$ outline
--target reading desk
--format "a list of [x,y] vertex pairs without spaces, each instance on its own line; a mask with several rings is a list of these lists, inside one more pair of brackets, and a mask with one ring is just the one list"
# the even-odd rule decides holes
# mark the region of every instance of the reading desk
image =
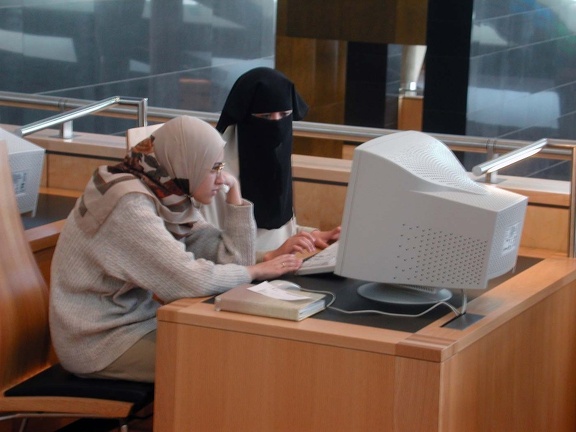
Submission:
[[[521,272],[494,286],[469,302],[467,315],[482,317],[469,325],[446,326],[455,316],[447,309],[435,312],[431,318],[381,318],[388,324],[376,326],[377,317],[338,319],[334,311],[326,311],[300,322],[215,311],[212,303],[195,300],[181,300],[160,308],[158,315],[158,347],[154,432],[209,431],[396,431],[400,432],[453,431],[576,431],[576,319],[576,260],[558,256],[534,261]],[[300,277],[297,281],[306,288],[346,290],[350,280],[329,277]]]

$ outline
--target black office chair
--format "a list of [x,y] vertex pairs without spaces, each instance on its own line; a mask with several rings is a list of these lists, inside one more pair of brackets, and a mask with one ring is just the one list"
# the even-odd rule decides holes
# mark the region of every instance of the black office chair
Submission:
[[23,419],[19,431],[24,432],[29,417],[94,418],[118,419],[118,427],[121,432],[128,432],[128,423],[138,411],[152,403],[154,395],[154,384],[115,380],[80,378],[66,371],[52,359],[48,321],[48,289],[26,239],[14,192],[6,144],[0,140],[0,236],[3,240],[0,250],[0,421],[12,419]]

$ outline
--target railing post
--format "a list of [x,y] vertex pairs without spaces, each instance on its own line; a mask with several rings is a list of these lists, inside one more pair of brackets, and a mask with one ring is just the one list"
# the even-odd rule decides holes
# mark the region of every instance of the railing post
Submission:
[[64,122],[60,126],[60,137],[63,139],[72,139],[73,137],[73,122],[72,120]]
[[[499,156],[495,153],[494,147],[496,140],[497,139],[491,138],[490,138],[487,143],[487,160],[491,160],[494,159]],[[496,177],[497,173],[497,172],[491,173],[493,172],[487,172],[485,176],[485,182],[490,185],[493,181],[493,176]]]
[[138,106],[138,121],[139,127],[143,127],[147,126],[148,108],[148,100],[147,98],[143,98],[139,101]]
[[124,97],[119,100],[119,104],[130,105],[137,105],[137,112],[138,126],[141,127],[147,126],[148,108],[148,98],[139,98]]

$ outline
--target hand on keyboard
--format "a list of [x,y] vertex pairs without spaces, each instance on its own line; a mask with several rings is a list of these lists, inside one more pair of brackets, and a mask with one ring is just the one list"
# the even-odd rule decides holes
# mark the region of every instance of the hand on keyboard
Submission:
[[300,268],[296,272],[297,275],[301,275],[319,273],[326,273],[333,272],[335,267],[338,245],[338,241],[330,245],[326,248],[316,253],[305,259]]
[[264,259],[266,261],[283,254],[293,254],[297,255],[301,253],[313,253],[314,249],[314,238],[309,232],[301,232],[289,238],[277,249],[269,251],[265,254]]

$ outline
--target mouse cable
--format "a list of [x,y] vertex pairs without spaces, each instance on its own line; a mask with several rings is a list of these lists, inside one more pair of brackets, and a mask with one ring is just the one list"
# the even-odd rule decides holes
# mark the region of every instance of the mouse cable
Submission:
[[329,291],[315,290],[307,289],[300,287],[300,290],[303,291],[307,292],[323,294],[329,295],[333,298],[330,301],[326,306],[326,308],[330,308],[336,299],[336,295],[333,293]]
[[457,317],[462,315],[466,312],[467,298],[463,289],[463,299],[462,310],[460,311],[455,307],[449,303],[444,301],[437,302],[427,309],[420,313],[416,314],[406,314],[387,312],[376,310],[353,310],[355,311],[341,309],[333,306],[332,305],[336,299],[336,295],[330,291],[313,290],[301,288],[302,291],[331,295],[332,299],[326,306],[326,308],[342,313],[351,315],[358,314],[376,314],[388,316],[414,318],[423,316],[439,306],[444,305],[451,309],[451,310]]
[[334,307],[329,307],[330,309],[341,313],[348,314],[376,314],[388,316],[413,318],[420,317],[428,313],[439,306],[444,305],[450,308],[454,312],[457,317],[463,314],[460,311],[452,305],[445,301],[441,301],[436,303],[429,308],[422,312],[417,314],[407,314],[387,312],[382,311],[378,310],[353,310],[355,311],[346,310]]

